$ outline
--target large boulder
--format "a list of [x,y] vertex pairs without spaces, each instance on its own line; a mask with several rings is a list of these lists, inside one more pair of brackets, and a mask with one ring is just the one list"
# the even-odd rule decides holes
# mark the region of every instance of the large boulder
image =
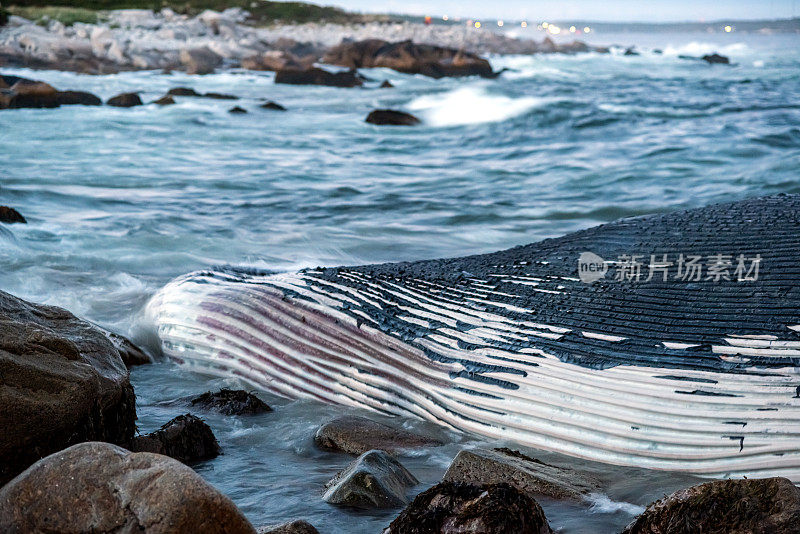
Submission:
[[207,483],[189,467],[165,456],[148,453],[133,453],[108,443],[90,442],[73,446],[40,460],[0,490],[0,533],[13,534],[55,532],[66,534],[90,532],[98,534],[145,532],[149,534],[224,534],[255,534],[253,527],[230,500]]
[[100,440],[125,445],[133,438],[136,418],[134,392],[120,352],[104,330],[58,307],[33,304],[0,291],[0,426],[0,486],[40,458],[74,444],[91,440]]
[[450,76],[470,76],[474,75],[491,78],[497,75],[487,60],[475,54],[461,50],[426,44],[415,43],[410,40],[390,43],[376,38],[354,42],[344,42],[328,50],[322,59],[325,63],[353,68],[368,68],[383,67],[410,74],[420,74],[435,78]]
[[136,452],[150,452],[165,455],[187,464],[199,461],[215,458],[221,453],[221,449],[210,427],[199,418],[190,414],[186,414],[174,418],[152,433],[134,438],[129,448]]
[[24,216],[15,209],[7,206],[0,206],[0,222],[8,224],[21,223],[25,224],[27,221]]
[[481,486],[448,482],[442,482],[417,496],[411,504],[396,518],[384,532],[384,534],[551,534],[552,532],[542,509],[536,501],[511,485],[505,484],[493,484]]
[[381,450],[372,450],[361,455],[327,483],[323,499],[330,504],[359,508],[393,508],[407,504],[406,491],[418,483],[417,479],[393,457]]
[[180,55],[180,60],[185,69],[188,74],[208,74],[213,73],[216,68],[222,64],[222,57],[205,46],[200,48],[186,49],[181,50]]
[[315,434],[314,441],[319,448],[330,451],[359,455],[373,449],[380,449],[391,453],[431,446],[441,446],[442,442],[433,437],[425,436],[394,427],[359,416],[343,416],[332,420],[321,426]]
[[101,105],[101,100],[90,93],[75,91],[59,91],[45,82],[7,75],[0,75],[0,109],[39,108],[54,108],[64,105],[80,104],[85,105]]
[[714,532],[740,534],[800,533],[800,490],[788,479],[777,477],[776,478],[713,481],[680,490],[649,505],[645,511],[625,528],[622,534],[687,534],[701,532]]
[[263,401],[253,394],[242,390],[233,390],[224,388],[216,392],[210,391],[192,399],[190,403],[192,407],[216,411],[226,415],[247,415],[265,413],[273,410]]
[[396,125],[411,126],[419,124],[421,121],[413,115],[400,111],[388,109],[378,109],[370,112],[365,120],[365,122],[378,125]]
[[275,77],[275,83],[299,85],[318,85],[338,87],[357,87],[363,85],[363,78],[355,71],[331,72],[315,67],[305,69],[289,68],[278,70]]
[[553,466],[510,449],[499,449],[489,450],[461,450],[454,459],[443,477],[444,481],[469,483],[476,485],[509,483],[530,496],[545,496],[557,499],[578,499],[591,492],[598,491],[599,485],[589,477],[571,469]]

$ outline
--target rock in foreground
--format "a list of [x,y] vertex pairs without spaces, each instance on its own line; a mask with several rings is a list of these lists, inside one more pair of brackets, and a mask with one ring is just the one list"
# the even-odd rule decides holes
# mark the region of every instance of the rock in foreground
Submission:
[[243,390],[232,390],[226,388],[216,392],[207,392],[191,400],[191,406],[194,407],[216,411],[225,415],[247,415],[264,413],[273,411],[270,407],[255,395]]
[[147,435],[136,437],[131,444],[131,449],[137,452],[149,452],[165,455],[185,463],[190,463],[215,458],[221,453],[221,449],[210,427],[200,419],[190,414],[186,414],[177,417],[164,424],[160,429]]
[[370,112],[365,120],[365,122],[378,125],[398,125],[411,126],[419,124],[421,121],[413,115],[404,112],[388,109],[380,109]]
[[0,206],[0,222],[8,224],[19,223],[27,224],[27,220],[15,209],[10,207],[4,206]]
[[348,88],[362,86],[364,80],[354,71],[348,71],[332,73],[316,67],[305,69],[287,68],[276,71],[275,83],[291,84],[296,85],[319,85],[337,87],[344,87]]
[[741,533],[800,533],[800,489],[784,478],[776,478],[715,481],[680,490],[653,503],[624,530],[622,534],[686,534],[702,532]]
[[380,449],[393,454],[405,450],[433,446],[441,446],[442,442],[432,437],[424,436],[400,429],[359,416],[343,416],[330,421],[319,428],[313,440],[320,449],[359,455],[373,449]]
[[40,460],[0,490],[0,531],[9,534],[35,532],[77,533],[82,532],[104,533],[191,534],[253,534],[255,530],[231,501],[207,483],[189,467],[164,456],[147,453],[133,453],[108,443],[90,442],[73,446]]
[[417,479],[395,459],[384,451],[374,450],[364,453],[326,484],[326,491],[322,499],[331,504],[367,509],[399,507],[407,503],[406,491],[418,483]]
[[384,534],[548,534],[552,533],[543,511],[537,502],[509,484],[495,484],[480,486],[448,482],[442,482],[417,496],[411,504],[396,518],[384,532]]
[[4,483],[41,458],[71,445],[90,440],[100,440],[125,445],[133,438],[136,418],[134,392],[119,350],[111,340],[108,333],[60,308],[30,303],[0,291],[0,426],[0,484]]
[[319,534],[318,530],[311,524],[303,520],[297,520],[274,526],[261,527],[257,529],[257,534]]

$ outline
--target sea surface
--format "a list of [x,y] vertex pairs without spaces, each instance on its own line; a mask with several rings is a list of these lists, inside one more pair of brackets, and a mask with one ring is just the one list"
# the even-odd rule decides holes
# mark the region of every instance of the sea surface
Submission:
[[[779,192],[800,193],[800,36],[734,34],[590,35],[593,43],[622,45],[613,55],[492,57],[494,67],[511,69],[494,81],[474,78],[436,80],[379,69],[363,71],[372,80],[362,90],[275,85],[272,72],[228,71],[202,77],[148,71],[95,77],[51,71],[1,70],[46,81],[61,89],[88,90],[106,99],[124,91],[139,91],[147,103],[176,85],[237,95],[238,101],[181,98],[173,107],[149,105],[130,109],[73,106],[52,110],[0,111],[0,204],[16,207],[30,224],[0,227],[0,289],[34,301],[58,305],[155,349],[141,312],[150,296],[172,278],[193,270],[229,263],[284,271],[311,266],[407,260],[488,252],[558,235],[622,217],[687,208]],[[316,427],[343,409],[263,395],[276,411],[247,419],[202,413],[217,435],[225,455],[196,467],[205,478],[231,497],[257,526],[306,517],[324,533],[375,533],[387,525],[399,510],[359,513],[335,509],[320,500],[323,484],[349,461],[349,457],[315,450],[311,440]],[[566,533],[616,532],[650,501],[694,481],[688,476],[595,466],[607,487],[584,504],[541,501],[552,526]],[[165,361],[133,370],[141,432],[149,432],[187,409],[182,398],[235,382],[190,375]],[[459,448],[482,445],[480,438],[450,434],[451,444],[402,460],[421,481],[415,493],[437,482]],[[363,119],[373,108],[405,109],[424,120],[418,128],[367,125]],[[732,58],[732,67],[678,58],[717,51]],[[289,108],[285,113],[261,109],[258,105],[268,98]],[[582,462],[529,451],[535,456],[581,467]],[[641,56],[623,56],[622,48],[638,44]],[[249,110],[244,116],[227,113],[234,104]],[[376,88],[386,78],[395,89]]]

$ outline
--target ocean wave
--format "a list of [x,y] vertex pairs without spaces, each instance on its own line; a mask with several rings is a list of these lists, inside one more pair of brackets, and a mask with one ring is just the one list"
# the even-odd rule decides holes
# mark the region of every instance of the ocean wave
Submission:
[[586,497],[586,500],[591,503],[590,512],[595,513],[603,513],[607,514],[619,512],[623,512],[632,516],[638,515],[644,512],[645,508],[641,506],[630,503],[611,500],[607,495],[599,493],[592,493]]
[[666,56],[676,56],[680,55],[699,56],[715,53],[719,53],[725,55],[740,55],[749,51],[749,47],[744,43],[734,43],[722,46],[708,42],[691,41],[691,42],[678,46],[670,45],[664,48],[663,53]]

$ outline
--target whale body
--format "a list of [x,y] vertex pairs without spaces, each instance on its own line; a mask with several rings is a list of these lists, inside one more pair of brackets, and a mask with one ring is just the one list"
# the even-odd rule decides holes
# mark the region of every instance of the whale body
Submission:
[[230,267],[196,272],[174,279],[154,296],[147,308],[167,356],[200,373],[230,377],[285,397],[306,397],[390,414],[420,417],[459,430],[606,463],[688,472],[708,477],[785,476],[800,483],[800,195],[779,195],[690,210],[624,219],[556,238],[495,253],[458,258],[351,267],[321,268],[274,274]]

